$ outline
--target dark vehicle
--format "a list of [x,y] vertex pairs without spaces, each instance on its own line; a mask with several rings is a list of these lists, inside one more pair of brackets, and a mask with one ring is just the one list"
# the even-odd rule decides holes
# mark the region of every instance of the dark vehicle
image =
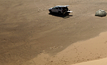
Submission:
[[70,11],[68,8],[68,5],[59,5],[54,7],[53,7],[49,9],[49,12],[52,13],[56,13],[66,15],[64,14],[70,15],[68,14],[74,11]]

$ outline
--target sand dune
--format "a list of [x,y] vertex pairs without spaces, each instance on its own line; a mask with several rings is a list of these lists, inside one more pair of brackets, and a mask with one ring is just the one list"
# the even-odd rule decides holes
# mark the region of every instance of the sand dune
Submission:
[[[107,24],[107,18],[105,17],[96,17],[94,16],[96,11],[100,9],[105,10],[107,11],[106,7],[107,1],[105,0],[16,0],[18,1],[12,0],[0,0],[0,65],[33,65],[37,64],[37,65],[41,64],[54,65],[66,65],[83,62],[92,60],[99,59],[107,57],[106,50],[107,50],[106,43],[106,38]],[[49,14],[48,10],[51,6],[52,7],[58,5],[69,5],[69,9],[73,11],[73,13],[71,13],[69,17],[63,17],[51,15]],[[105,32],[103,36],[103,34],[99,35],[99,33]],[[90,42],[94,41],[93,42],[93,43]]]

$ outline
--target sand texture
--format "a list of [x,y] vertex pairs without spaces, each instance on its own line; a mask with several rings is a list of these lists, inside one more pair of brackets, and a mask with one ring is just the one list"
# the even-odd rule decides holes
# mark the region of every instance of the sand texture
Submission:
[[107,58],[105,58],[103,59],[97,60],[85,62],[76,64],[72,64],[75,65],[106,65],[107,63]]
[[[76,64],[89,61],[89,63],[91,63],[90,61],[95,62],[92,60],[96,60],[100,59],[105,58],[107,57],[107,18],[105,17],[99,17],[95,16],[95,12],[100,9],[105,10],[107,13],[107,0],[16,0],[0,0],[0,65],[69,65]],[[69,14],[71,15],[66,17],[54,15],[49,14],[48,8],[52,7],[57,5],[69,5],[69,9],[74,12]]]

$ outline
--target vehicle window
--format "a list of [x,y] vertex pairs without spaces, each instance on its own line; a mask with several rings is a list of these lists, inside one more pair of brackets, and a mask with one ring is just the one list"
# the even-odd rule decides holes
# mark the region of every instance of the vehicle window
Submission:
[[58,9],[58,7],[54,8],[57,9]]
[[63,7],[63,10],[68,10],[68,8],[67,7]]
[[58,8],[61,10],[61,7]]

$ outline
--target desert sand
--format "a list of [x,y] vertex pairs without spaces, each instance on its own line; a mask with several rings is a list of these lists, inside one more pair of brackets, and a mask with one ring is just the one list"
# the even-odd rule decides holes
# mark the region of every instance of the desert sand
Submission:
[[106,65],[107,63],[107,58],[105,58],[103,59],[97,60],[85,62],[76,64],[73,65]]
[[[91,65],[97,61],[105,63],[105,62],[107,55],[107,18],[105,17],[97,17],[95,16],[95,12],[100,9],[105,10],[107,13],[106,4],[107,6],[107,1],[105,0],[16,0],[18,1],[12,0],[0,0],[0,65],[76,65],[74,64],[79,65],[78,63],[83,64],[86,62],[90,64],[88,65]],[[49,14],[48,10],[51,6],[52,7],[58,5],[69,5],[69,9],[74,12],[67,17],[63,17],[51,15]]]

